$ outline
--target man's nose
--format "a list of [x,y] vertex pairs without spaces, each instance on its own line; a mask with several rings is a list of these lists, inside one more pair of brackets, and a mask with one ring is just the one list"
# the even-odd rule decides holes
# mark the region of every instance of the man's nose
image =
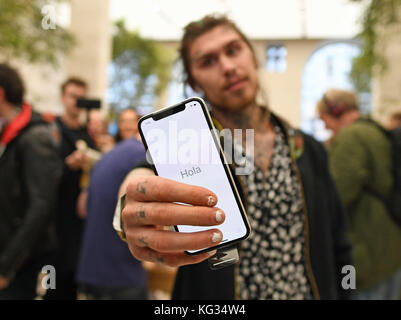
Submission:
[[221,69],[225,76],[226,75],[231,75],[234,71],[235,73],[236,66],[234,62],[231,58],[224,55],[223,54],[220,58],[220,65]]

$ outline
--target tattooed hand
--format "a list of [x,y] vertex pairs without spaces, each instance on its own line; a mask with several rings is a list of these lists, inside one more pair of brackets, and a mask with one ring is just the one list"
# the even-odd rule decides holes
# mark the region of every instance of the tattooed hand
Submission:
[[225,216],[221,210],[215,207],[218,197],[212,192],[204,188],[185,184],[156,176],[131,176],[126,188],[126,194],[125,207],[122,212],[122,221],[130,251],[138,260],[162,263],[172,267],[201,262],[215,253],[206,253],[194,256],[187,255],[184,250],[195,250],[213,246],[219,243],[223,238],[221,232],[217,229],[191,233],[182,233],[169,230],[167,226],[180,225],[187,225],[210,226],[218,225],[224,222]]

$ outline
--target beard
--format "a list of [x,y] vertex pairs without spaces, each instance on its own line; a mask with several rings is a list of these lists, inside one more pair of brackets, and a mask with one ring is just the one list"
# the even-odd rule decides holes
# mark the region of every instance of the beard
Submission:
[[259,86],[255,85],[256,86],[249,86],[240,89],[232,93],[226,93],[217,97],[205,95],[207,99],[213,107],[223,111],[240,112],[246,109],[250,105],[256,104],[256,99],[257,93]]

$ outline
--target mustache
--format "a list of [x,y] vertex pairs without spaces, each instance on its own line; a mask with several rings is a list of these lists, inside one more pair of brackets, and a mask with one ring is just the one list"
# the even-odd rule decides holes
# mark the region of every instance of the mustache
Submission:
[[245,77],[233,77],[233,78],[226,81],[223,86],[223,90],[227,90],[228,89],[232,86],[236,84],[247,80],[249,78]]

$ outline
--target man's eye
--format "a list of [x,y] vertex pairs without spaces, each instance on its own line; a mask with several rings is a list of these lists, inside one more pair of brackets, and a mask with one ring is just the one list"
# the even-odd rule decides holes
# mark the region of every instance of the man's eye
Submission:
[[239,49],[238,47],[231,47],[227,49],[226,54],[230,56],[236,55],[238,53]]
[[207,67],[212,66],[215,61],[215,58],[213,57],[209,57],[204,59],[201,61],[201,66],[203,67]]

